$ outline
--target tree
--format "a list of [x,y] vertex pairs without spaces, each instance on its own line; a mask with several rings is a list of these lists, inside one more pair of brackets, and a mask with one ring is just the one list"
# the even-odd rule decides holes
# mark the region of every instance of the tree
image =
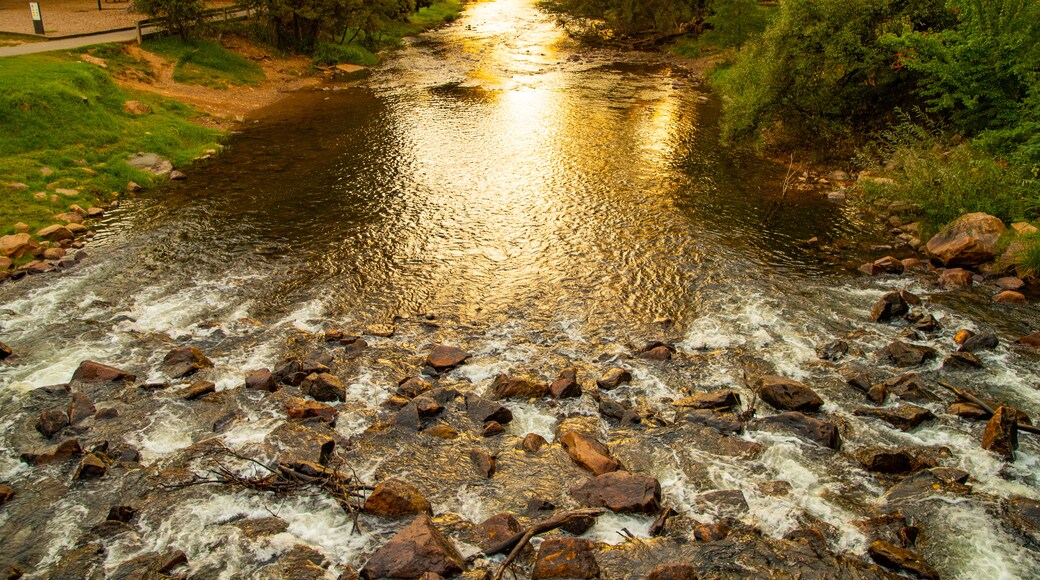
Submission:
[[763,31],[766,24],[766,17],[765,12],[759,5],[757,0],[714,0],[711,5],[712,14],[705,20],[713,29],[716,42],[723,46],[738,46],[742,44],[752,35]]
[[134,0],[134,6],[135,10],[145,13],[151,18],[159,20],[163,29],[169,34],[175,34],[187,41],[192,32],[202,22],[205,9],[204,0]]

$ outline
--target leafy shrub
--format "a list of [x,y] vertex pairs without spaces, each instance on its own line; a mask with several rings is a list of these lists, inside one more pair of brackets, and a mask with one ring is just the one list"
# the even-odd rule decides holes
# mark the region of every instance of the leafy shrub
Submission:
[[202,21],[205,8],[204,0],[133,0],[134,10],[147,14],[151,18],[161,20],[161,25],[167,33],[177,35],[186,41],[193,31]]
[[364,47],[353,44],[343,45],[326,42],[318,43],[313,59],[315,64],[323,66],[331,66],[342,63],[347,63],[364,66],[373,66],[378,64],[378,58]]

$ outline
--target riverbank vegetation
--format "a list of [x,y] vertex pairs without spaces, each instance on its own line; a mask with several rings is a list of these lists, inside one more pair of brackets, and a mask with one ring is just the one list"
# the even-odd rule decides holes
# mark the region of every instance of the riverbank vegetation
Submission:
[[671,38],[674,34],[689,33],[672,44],[678,52],[694,57],[709,51],[722,56],[709,78],[724,104],[722,132],[728,143],[753,146],[766,155],[793,154],[809,161],[844,164],[882,176],[866,188],[869,194],[909,200],[922,206],[927,227],[934,229],[966,212],[985,211],[1008,221],[1040,218],[1040,4],[1032,0],[921,0],[910,2],[880,0],[782,0],[774,5],[747,0],[559,0],[558,5],[572,14],[603,21],[617,37]]
[[[194,109],[175,101],[148,94],[127,91],[118,86],[104,69],[81,61],[72,53],[51,54],[5,58],[0,76],[0,185],[4,190],[0,203],[0,233],[9,234],[17,221],[27,223],[32,231],[53,223],[53,215],[67,211],[70,204],[89,207],[124,191],[128,182],[150,183],[150,175],[127,165],[126,158],[140,151],[154,152],[168,158],[175,164],[186,164],[219,141],[222,132],[193,123],[198,114]],[[123,105],[128,101],[136,101],[151,110],[153,114],[137,115]]]

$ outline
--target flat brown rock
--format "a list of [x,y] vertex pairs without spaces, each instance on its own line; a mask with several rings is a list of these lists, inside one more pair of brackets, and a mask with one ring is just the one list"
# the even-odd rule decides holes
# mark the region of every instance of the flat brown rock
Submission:
[[88,360],[81,363],[73,375],[72,381],[89,382],[102,382],[133,381],[136,377],[132,374],[114,367]]
[[698,393],[675,401],[671,404],[677,407],[695,409],[702,409],[723,410],[735,407],[740,404],[740,398],[738,394],[731,390],[721,390],[707,393]]
[[388,479],[377,486],[365,503],[365,511],[375,515],[393,517],[426,513],[432,515],[432,508],[429,502],[414,485],[397,479]]
[[472,355],[459,348],[442,344],[435,347],[427,357],[426,363],[439,372],[447,371],[461,364]]
[[535,383],[522,378],[518,378],[503,374],[498,374],[491,385],[491,392],[495,398],[500,399],[518,398],[522,399],[539,398],[545,395],[548,389],[547,385],[543,383]]
[[759,394],[763,401],[779,410],[809,412],[818,410],[823,404],[823,400],[810,388],[804,384],[788,378],[772,375],[766,375],[759,378],[757,382]]
[[589,540],[578,538],[552,538],[544,541],[539,548],[536,562],[531,576],[532,580],[539,580],[553,578],[584,579],[600,578],[600,570],[595,557],[595,544]]
[[573,431],[568,431],[560,439],[568,454],[575,463],[597,475],[617,471],[623,468],[620,462],[611,456],[609,449],[606,445],[589,436]]
[[918,554],[880,540],[872,543],[868,548],[868,552],[872,559],[879,564],[892,570],[908,572],[917,577],[932,580],[938,580],[939,576]]
[[570,495],[583,505],[589,507],[605,507],[616,512],[631,512],[654,513],[660,508],[661,490],[659,481],[652,477],[625,471],[616,471],[594,477],[585,483],[570,490]]

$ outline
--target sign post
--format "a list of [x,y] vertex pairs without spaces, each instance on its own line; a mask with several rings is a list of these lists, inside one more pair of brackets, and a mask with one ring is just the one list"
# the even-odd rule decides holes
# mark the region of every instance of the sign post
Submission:
[[35,33],[39,35],[45,34],[45,31],[40,10],[39,3],[35,2],[30,2],[30,9]]

